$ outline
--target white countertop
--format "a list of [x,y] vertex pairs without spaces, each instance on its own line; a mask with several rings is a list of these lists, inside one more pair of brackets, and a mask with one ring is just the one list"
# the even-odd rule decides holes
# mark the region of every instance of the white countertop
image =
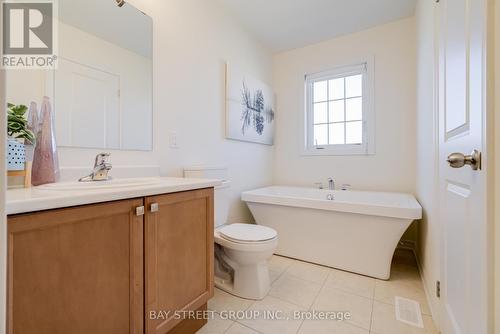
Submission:
[[199,189],[214,187],[222,183],[218,180],[163,177],[165,178],[155,178],[155,182],[147,184],[137,184],[125,187],[96,189],[99,187],[94,187],[91,189],[51,190],[41,189],[37,187],[18,189],[11,189],[7,191],[6,211],[8,215],[39,211],[52,209],[69,207],[96,203],[135,198],[171,193]]

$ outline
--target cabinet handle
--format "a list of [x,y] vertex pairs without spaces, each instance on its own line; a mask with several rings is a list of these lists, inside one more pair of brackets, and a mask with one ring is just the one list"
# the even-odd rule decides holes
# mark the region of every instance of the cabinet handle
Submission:
[[160,211],[159,210],[159,204],[157,203],[152,203],[150,207],[150,210],[152,213]]
[[145,214],[145,207],[143,206],[138,206],[140,207],[136,207],[135,212],[136,210],[136,216],[141,216]]

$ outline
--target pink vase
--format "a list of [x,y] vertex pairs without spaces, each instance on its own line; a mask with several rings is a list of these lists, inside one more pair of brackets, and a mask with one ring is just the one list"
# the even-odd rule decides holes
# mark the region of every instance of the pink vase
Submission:
[[52,110],[49,97],[44,97],[41,107],[40,116],[41,123],[37,134],[36,135],[36,145],[33,159],[32,174],[32,184],[36,186],[44,184],[57,182],[59,179],[59,166],[52,114]]

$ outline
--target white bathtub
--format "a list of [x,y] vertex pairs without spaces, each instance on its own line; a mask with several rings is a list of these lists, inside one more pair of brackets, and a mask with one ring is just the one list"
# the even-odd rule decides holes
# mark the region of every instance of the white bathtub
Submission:
[[[294,187],[272,186],[242,193],[242,200],[246,202],[258,224],[271,227],[277,230],[279,240],[277,254],[365,275],[383,279],[389,279],[391,262],[396,247],[400,239],[413,220],[421,218],[422,208],[412,195],[400,193],[357,191],[333,191]],[[333,200],[326,199],[328,195],[333,195]]]

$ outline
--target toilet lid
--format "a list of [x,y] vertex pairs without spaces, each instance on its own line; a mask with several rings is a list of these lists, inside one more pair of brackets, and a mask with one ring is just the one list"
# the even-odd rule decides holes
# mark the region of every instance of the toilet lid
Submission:
[[276,238],[277,233],[274,229],[267,227],[259,225],[251,224],[232,224],[223,227],[217,231],[225,238],[230,240],[248,242],[254,242],[265,241],[270,240]]

